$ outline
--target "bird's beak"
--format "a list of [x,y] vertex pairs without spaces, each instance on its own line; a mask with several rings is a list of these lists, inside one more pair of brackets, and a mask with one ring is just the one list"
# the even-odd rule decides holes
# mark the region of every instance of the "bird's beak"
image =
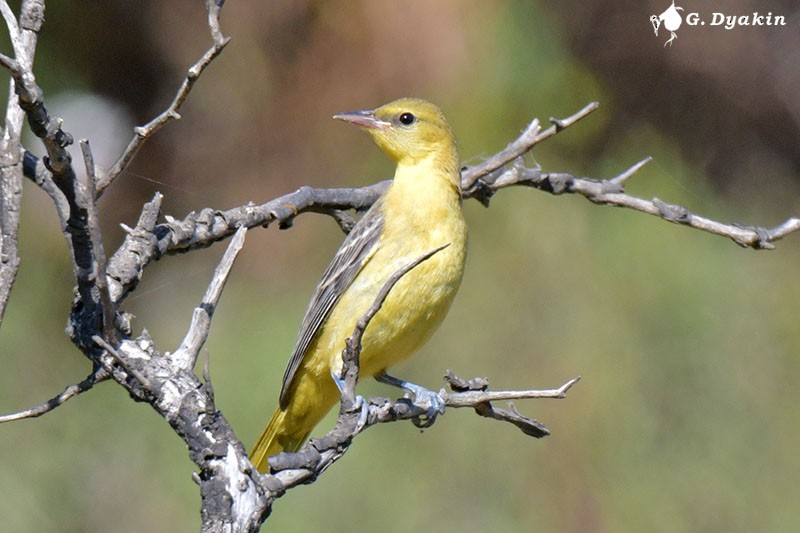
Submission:
[[390,122],[380,120],[376,118],[373,110],[362,110],[342,113],[334,115],[333,118],[353,124],[363,128],[372,129],[385,130],[391,126]]

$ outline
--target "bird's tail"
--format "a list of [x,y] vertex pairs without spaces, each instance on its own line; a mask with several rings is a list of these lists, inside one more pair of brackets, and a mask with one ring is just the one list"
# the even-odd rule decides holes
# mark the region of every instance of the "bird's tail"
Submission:
[[302,425],[289,423],[291,416],[288,410],[283,410],[278,407],[259,438],[250,454],[250,459],[260,472],[265,473],[269,470],[267,458],[282,451],[295,452],[300,448],[309,437],[310,431]]

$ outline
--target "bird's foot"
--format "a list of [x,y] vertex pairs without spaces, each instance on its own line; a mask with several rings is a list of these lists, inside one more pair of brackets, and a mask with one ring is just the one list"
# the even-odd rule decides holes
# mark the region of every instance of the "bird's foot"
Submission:
[[376,379],[381,382],[401,388],[409,394],[413,396],[412,404],[416,407],[425,411],[425,414],[415,418],[412,420],[415,426],[422,428],[430,427],[435,421],[438,415],[445,413],[445,408],[446,404],[444,399],[440,394],[410,382],[390,376],[385,373],[376,375]]
[[[360,410],[359,420],[356,427],[356,433],[359,433],[366,425],[369,413],[369,402],[361,395],[355,395],[353,403],[347,412],[355,412]],[[331,372],[331,376],[341,395],[344,393],[345,385],[344,381],[338,374],[338,373],[332,370]]]
[[406,389],[414,395],[413,405],[422,409],[426,410],[426,414],[412,420],[415,426],[422,428],[430,427],[435,421],[438,415],[445,413],[445,401],[439,393],[414,384],[410,387]]

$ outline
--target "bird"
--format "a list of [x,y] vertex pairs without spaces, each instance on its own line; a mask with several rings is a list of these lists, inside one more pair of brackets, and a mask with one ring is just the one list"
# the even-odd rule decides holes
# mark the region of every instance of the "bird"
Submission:
[[664,12],[657,16],[653,14],[650,18],[656,36],[658,36],[658,31],[662,23],[667,30],[670,31],[670,38],[665,42],[664,46],[671,45],[674,40],[677,39],[676,31],[680,28],[682,22],[682,18],[679,11],[684,11],[684,8],[675,5],[674,0],[672,3]]
[[282,383],[278,406],[250,454],[251,461],[261,473],[269,471],[268,458],[282,451],[295,452],[301,448],[314,428],[339,400],[343,384],[341,354],[359,319],[366,313],[389,278],[408,264],[441,247],[439,251],[400,278],[364,331],[360,356],[359,377],[371,376],[382,382],[402,388],[427,406],[433,417],[444,410],[444,402],[437,393],[387,374],[387,369],[412,355],[428,340],[447,314],[462,281],[467,249],[467,226],[463,215],[458,152],[454,136],[444,115],[436,105],[418,98],[401,98],[374,109],[336,114],[333,118],[361,127],[396,165],[393,180],[387,189],[353,227],[334,256],[314,291],[304,316]]

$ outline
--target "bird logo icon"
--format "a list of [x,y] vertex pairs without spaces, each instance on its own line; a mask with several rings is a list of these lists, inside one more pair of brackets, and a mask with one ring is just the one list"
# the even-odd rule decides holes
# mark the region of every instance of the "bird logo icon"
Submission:
[[670,36],[663,46],[670,45],[677,37],[676,32],[680,27],[683,21],[683,20],[679,12],[685,9],[675,5],[675,1],[673,0],[671,6],[659,15],[651,15],[650,20],[656,36],[658,36],[658,32],[662,24],[666,30],[670,32]]

